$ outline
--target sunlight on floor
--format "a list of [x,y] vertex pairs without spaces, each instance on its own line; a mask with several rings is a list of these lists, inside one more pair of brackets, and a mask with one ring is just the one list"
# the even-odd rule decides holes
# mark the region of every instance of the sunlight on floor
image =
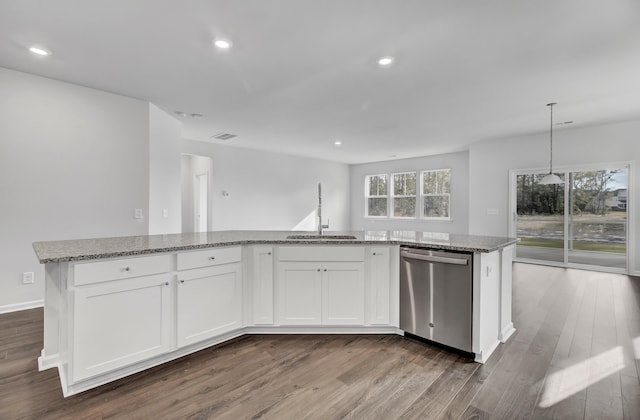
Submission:
[[[552,374],[547,377],[541,399],[539,405],[542,408],[547,408],[594,384],[604,378],[620,370],[624,367],[623,347],[619,346],[566,368]],[[636,348],[636,357],[640,349]],[[634,346],[635,346],[638,339],[634,339]]]

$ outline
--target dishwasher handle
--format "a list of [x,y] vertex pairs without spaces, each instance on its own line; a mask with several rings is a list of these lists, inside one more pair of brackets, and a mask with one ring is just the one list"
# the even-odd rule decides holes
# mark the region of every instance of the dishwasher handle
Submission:
[[408,259],[412,259],[424,261],[429,262],[442,263],[460,265],[468,265],[469,260],[465,258],[446,257],[440,256],[427,255],[414,253],[407,251],[401,251],[401,256]]

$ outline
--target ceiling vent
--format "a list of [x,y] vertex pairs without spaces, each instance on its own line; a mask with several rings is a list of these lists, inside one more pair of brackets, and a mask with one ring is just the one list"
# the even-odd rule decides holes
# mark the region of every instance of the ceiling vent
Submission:
[[221,133],[214,134],[211,138],[225,141],[233,138],[237,137],[237,135],[228,133],[221,132]]

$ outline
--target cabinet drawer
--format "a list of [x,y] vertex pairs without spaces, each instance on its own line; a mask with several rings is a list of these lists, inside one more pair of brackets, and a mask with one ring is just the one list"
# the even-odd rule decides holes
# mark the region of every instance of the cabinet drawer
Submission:
[[291,247],[280,247],[278,252],[278,257],[280,261],[364,261],[364,247],[354,246],[304,246],[300,247],[295,246]]
[[124,259],[116,259],[96,262],[82,263],[76,263],[74,266],[74,285],[78,286],[114,280],[158,274],[168,272],[172,270],[172,254],[159,255]]
[[231,263],[240,262],[241,260],[241,247],[225,247],[223,248],[210,248],[203,250],[187,252],[182,252],[177,255],[177,269],[181,270],[211,266]]

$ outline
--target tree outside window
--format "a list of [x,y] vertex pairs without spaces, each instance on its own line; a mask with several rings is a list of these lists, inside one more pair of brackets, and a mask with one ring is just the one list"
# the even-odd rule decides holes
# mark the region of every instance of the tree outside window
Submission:
[[388,197],[387,174],[381,174],[379,175],[374,175],[366,176],[365,183],[366,211],[366,217],[386,217],[388,209]]
[[422,171],[422,194],[423,202],[422,217],[432,219],[450,219],[450,169]]
[[392,192],[393,210],[392,217],[411,218],[416,218],[416,172],[409,172],[407,173],[398,173],[392,175],[392,184],[393,188]]

